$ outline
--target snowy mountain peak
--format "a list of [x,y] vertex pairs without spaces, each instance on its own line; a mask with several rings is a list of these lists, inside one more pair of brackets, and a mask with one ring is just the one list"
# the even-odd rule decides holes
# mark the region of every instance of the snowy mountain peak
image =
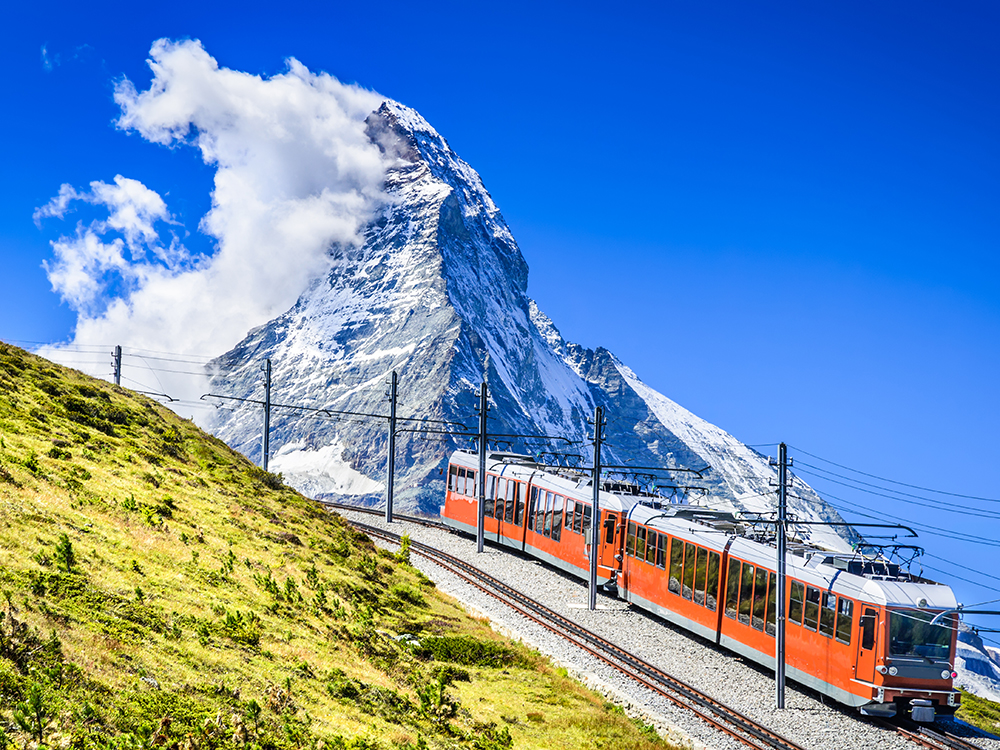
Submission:
[[[647,386],[633,371],[604,348],[590,350],[565,340],[554,324],[527,296],[527,265],[501,213],[477,174],[415,110],[388,100],[366,119],[366,135],[389,157],[384,189],[388,199],[364,230],[362,247],[331,247],[329,271],[306,288],[293,308],[257,330],[219,360],[214,392],[256,399],[261,395],[259,365],[267,357],[273,362],[274,401],[328,410],[326,414],[292,410],[272,413],[272,470],[283,471],[290,482],[317,497],[341,497],[368,504],[381,503],[387,441],[385,420],[338,417],[339,411],[386,415],[384,381],[393,370],[399,374],[400,416],[441,420],[474,426],[478,387],[485,374],[491,393],[490,432],[562,437],[579,443],[568,449],[563,442],[541,439],[514,446],[523,450],[585,453],[594,407],[601,404],[610,418],[607,452],[609,462],[706,469],[700,482],[708,491],[707,498],[693,493],[689,500],[725,510],[767,512],[771,510],[773,470],[762,456]],[[431,433],[400,432],[397,443],[397,506],[435,512],[444,490],[440,471],[454,447],[471,447],[470,439]],[[260,413],[256,407],[243,406],[221,414],[214,431],[256,461],[260,458]],[[795,511],[804,520],[838,519],[836,514],[802,483],[795,494],[803,499]],[[813,541],[843,550],[845,540],[828,530],[813,526]]]

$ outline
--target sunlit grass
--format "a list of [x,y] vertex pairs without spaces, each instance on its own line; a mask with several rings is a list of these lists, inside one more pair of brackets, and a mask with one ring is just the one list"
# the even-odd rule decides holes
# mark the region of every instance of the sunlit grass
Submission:
[[[42,732],[44,743],[83,749],[169,746],[178,750],[313,748],[459,748],[546,747],[665,747],[653,735],[520,645],[508,643],[411,568],[222,444],[156,403],[0,344],[0,659],[0,744],[28,742],[32,732]],[[517,666],[470,665],[441,677],[444,664],[395,639],[403,632],[417,637],[464,636],[508,650]],[[23,709],[33,700],[45,719],[44,726],[29,725]]]

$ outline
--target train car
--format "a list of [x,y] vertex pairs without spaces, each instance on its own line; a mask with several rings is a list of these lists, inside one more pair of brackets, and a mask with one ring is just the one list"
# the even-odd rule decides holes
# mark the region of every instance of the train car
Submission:
[[[485,538],[489,541],[525,552],[574,575],[589,577],[593,489],[590,477],[581,472],[536,464],[531,457],[513,453],[493,452],[487,455],[486,478]],[[445,505],[440,509],[444,522],[456,529],[475,535],[477,531],[479,456],[473,452],[456,451],[450,460]],[[602,531],[598,560],[598,583],[611,592],[621,571],[621,551],[623,544],[624,516],[638,501],[640,497],[611,492],[615,485],[609,482],[599,495]]]
[[[786,676],[866,714],[886,716],[907,712],[920,721],[932,721],[937,713],[954,713],[961,696],[952,686],[957,629],[951,614],[932,624],[936,616],[956,609],[957,603],[950,587],[915,577],[887,561],[827,551],[793,542],[786,557]],[[731,515],[693,508],[659,511],[638,504],[626,518],[627,528],[620,589],[625,599],[768,668],[775,666],[776,599],[776,545],[743,536],[746,528]]]
[[[954,713],[961,696],[953,687],[957,627],[952,614],[938,615],[957,609],[950,587],[917,577],[882,559],[835,553],[792,541],[786,557],[786,675],[790,678],[861,712],[885,717],[908,712],[915,720],[929,722],[939,713]],[[609,592],[766,667],[775,667],[776,600],[775,543],[748,535],[748,526],[731,515],[688,505],[666,505],[628,485],[605,483],[600,496],[602,530],[598,555],[599,583]],[[589,535],[592,489],[586,476],[537,464],[524,455],[493,453],[487,457],[486,539],[526,552],[582,578],[589,577]],[[476,534],[478,454],[459,451],[451,459],[443,520],[454,528]]]

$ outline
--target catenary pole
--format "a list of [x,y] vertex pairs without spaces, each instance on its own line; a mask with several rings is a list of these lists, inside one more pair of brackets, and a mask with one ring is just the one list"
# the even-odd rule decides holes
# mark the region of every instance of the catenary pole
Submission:
[[262,438],[262,468],[266,471],[268,470],[269,452],[270,408],[271,406],[271,359],[266,359],[262,368],[264,372],[264,418]]
[[777,537],[776,628],[776,661],[775,668],[776,690],[776,708],[781,709],[785,708],[786,616],[785,608],[786,604],[786,521],[787,499],[787,473],[788,461],[786,444],[782,443],[779,445],[778,468],[778,510]]
[[398,378],[396,370],[391,373],[388,395],[390,406],[388,433],[388,443],[385,522],[393,523],[394,479],[395,448],[397,401],[397,392]]
[[477,553],[482,553],[484,549],[485,525],[485,492],[486,470],[487,433],[488,387],[485,380],[481,383],[479,415],[479,455],[477,525]]
[[598,563],[600,532],[600,509],[599,505],[601,458],[601,447],[603,436],[603,410],[602,406],[596,406],[594,421],[594,461],[592,479],[593,491],[591,529],[590,571],[589,592],[589,609],[592,611],[596,610]]
[[120,345],[116,345],[113,354],[113,364],[114,384],[120,387],[121,373],[122,349]]

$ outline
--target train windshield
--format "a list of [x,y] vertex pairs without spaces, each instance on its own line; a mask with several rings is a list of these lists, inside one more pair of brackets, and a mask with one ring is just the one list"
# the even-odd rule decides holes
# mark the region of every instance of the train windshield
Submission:
[[920,610],[895,610],[890,613],[889,622],[889,655],[895,657],[918,657],[939,660],[949,660],[952,637],[952,617],[944,617],[937,623],[930,623],[937,613]]

